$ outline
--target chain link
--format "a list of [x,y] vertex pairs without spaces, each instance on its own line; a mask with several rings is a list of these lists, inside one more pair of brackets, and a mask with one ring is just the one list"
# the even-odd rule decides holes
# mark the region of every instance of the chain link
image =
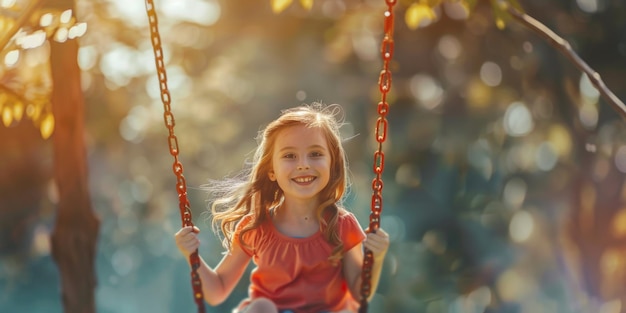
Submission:
[[[381,213],[383,208],[383,183],[382,176],[384,169],[384,165],[385,155],[382,147],[387,137],[388,122],[386,117],[389,111],[389,105],[387,101],[387,95],[391,88],[392,82],[392,74],[389,68],[393,56],[394,48],[393,30],[394,26],[394,16],[393,9],[397,1],[395,0],[386,0],[387,8],[384,14],[384,35],[381,46],[381,56],[383,63],[383,68],[380,74],[378,83],[381,96],[381,100],[377,106],[378,117],[376,123],[375,134],[375,138],[378,144],[377,150],[374,153],[373,170],[375,177],[372,182],[372,190],[371,211],[369,219],[369,230],[375,232],[380,226]],[[361,294],[359,313],[366,313],[368,309],[368,299],[372,291],[371,288],[372,269],[374,261],[373,254],[369,249],[365,249],[361,278],[362,278]]]
[[[193,226],[190,206],[187,193],[186,181],[183,174],[183,164],[178,160],[179,151],[178,140],[174,132],[175,121],[173,113],[171,111],[171,99],[167,84],[167,77],[161,42],[161,38],[158,29],[158,21],[153,0],[145,0],[146,10],[149,22],[152,46],[153,48],[159,84],[164,111],[164,123],[169,132],[168,139],[169,151],[174,159],[172,169],[177,181],[176,188],[179,200],[179,210],[181,215],[182,227]],[[189,259],[191,266],[191,280],[194,297],[199,313],[204,313],[205,309],[201,281],[198,272],[200,265],[200,259],[198,253],[198,249],[190,255]]]

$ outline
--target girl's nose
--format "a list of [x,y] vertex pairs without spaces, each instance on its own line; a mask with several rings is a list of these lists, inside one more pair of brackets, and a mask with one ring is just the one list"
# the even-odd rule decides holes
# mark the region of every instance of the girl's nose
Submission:
[[298,170],[305,170],[309,169],[309,165],[307,164],[299,164],[297,167]]

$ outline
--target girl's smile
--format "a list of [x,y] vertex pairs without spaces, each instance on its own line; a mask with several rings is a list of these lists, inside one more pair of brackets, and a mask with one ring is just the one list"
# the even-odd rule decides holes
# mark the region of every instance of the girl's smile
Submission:
[[291,179],[297,183],[305,185],[311,182],[317,178],[313,176],[308,176],[304,177],[298,177]]

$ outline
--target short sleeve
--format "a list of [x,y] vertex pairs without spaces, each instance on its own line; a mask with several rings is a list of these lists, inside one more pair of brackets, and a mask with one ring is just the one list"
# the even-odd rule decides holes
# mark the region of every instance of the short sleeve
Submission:
[[344,246],[344,252],[349,251],[364,240],[366,236],[364,232],[360,226],[355,216],[351,212],[347,212],[341,216],[340,215],[339,222],[340,236]]
[[254,249],[257,230],[256,229],[246,232],[243,236],[243,244],[240,239],[240,234],[243,229],[247,225],[251,222],[252,218],[251,216],[246,216],[238,223],[233,234],[232,242],[232,246],[238,246],[249,256],[253,256],[255,253]]

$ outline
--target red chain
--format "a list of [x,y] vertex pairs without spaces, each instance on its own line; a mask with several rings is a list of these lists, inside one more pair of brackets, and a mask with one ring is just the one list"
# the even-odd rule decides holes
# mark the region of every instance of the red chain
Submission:
[[[382,146],[387,137],[388,122],[386,118],[389,111],[389,105],[387,101],[387,95],[391,88],[392,76],[389,66],[393,56],[394,46],[393,34],[394,22],[394,17],[393,8],[397,1],[395,0],[385,0],[388,7],[384,14],[384,35],[381,47],[381,55],[383,62],[383,68],[380,73],[378,84],[381,95],[381,100],[378,104],[377,109],[378,117],[375,130],[375,137],[378,144],[378,148],[374,153],[373,170],[375,177],[372,183],[372,194],[369,230],[375,232],[380,226],[381,213],[383,208],[383,199],[382,195],[383,185],[382,175],[384,170],[384,163],[385,155],[383,151]],[[371,287],[372,269],[374,261],[372,251],[365,249],[362,272],[361,276],[362,280],[360,306],[359,313],[366,313],[368,308],[368,299],[372,291]]]
[[[169,131],[168,140],[170,154],[173,156],[174,160],[172,168],[177,180],[176,188],[179,199],[179,208],[183,227],[190,226],[194,226],[192,219],[189,201],[187,197],[187,193],[186,182],[183,173],[183,166],[178,158],[179,152],[177,136],[174,133],[175,119],[170,107],[171,100],[169,91],[167,85],[167,77],[161,44],[161,38],[158,29],[158,21],[153,0],[145,0],[146,8],[150,27],[151,39],[155,58],[161,96],[164,109],[164,119],[165,125]],[[204,313],[205,309],[201,281],[197,271],[200,266],[200,260],[198,254],[198,249],[190,255],[189,260],[192,268],[191,273],[191,278],[194,295],[194,300],[197,304],[198,312]]]

